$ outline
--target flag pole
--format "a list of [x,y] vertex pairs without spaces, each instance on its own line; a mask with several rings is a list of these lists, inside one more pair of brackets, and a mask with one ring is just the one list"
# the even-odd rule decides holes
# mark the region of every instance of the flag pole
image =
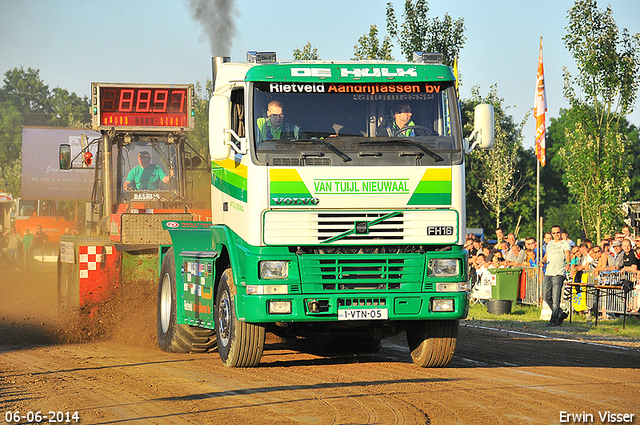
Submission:
[[536,185],[537,189],[536,204],[536,238],[538,246],[536,256],[537,257],[536,261],[538,282],[537,283],[538,292],[537,297],[538,302],[540,301],[541,297],[542,269],[543,270],[541,261],[542,257],[542,253],[543,243],[541,222],[540,215],[540,162],[536,159],[536,176]]
[[540,45],[537,74],[535,103],[534,104],[534,118],[536,122],[535,142],[536,158],[537,156],[536,166],[536,228],[538,247],[537,257],[538,273],[538,289],[541,289],[542,275],[541,253],[543,246],[543,232],[542,219],[540,216],[540,167],[544,167],[546,163],[546,145],[545,141],[546,135],[546,115],[547,107],[544,78],[543,55],[543,38],[541,35],[540,40]]

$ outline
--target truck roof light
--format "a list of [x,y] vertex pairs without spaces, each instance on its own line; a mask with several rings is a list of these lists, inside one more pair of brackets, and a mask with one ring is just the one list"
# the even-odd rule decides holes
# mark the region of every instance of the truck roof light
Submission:
[[413,62],[419,63],[442,64],[443,60],[443,54],[436,52],[421,52],[417,51],[413,53]]
[[267,52],[247,51],[247,61],[251,63],[275,63],[277,58],[276,52]]

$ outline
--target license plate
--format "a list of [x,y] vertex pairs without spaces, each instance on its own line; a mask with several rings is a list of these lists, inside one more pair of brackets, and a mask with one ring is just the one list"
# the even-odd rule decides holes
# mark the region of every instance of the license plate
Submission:
[[338,309],[338,320],[383,320],[388,319],[388,309]]

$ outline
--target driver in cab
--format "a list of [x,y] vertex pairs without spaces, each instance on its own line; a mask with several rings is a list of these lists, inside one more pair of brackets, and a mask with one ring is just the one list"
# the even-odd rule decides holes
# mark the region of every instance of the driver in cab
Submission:
[[376,132],[376,136],[381,137],[394,137],[403,136],[408,137],[415,136],[415,130],[410,128],[411,127],[415,126],[414,122],[411,120],[412,116],[411,106],[407,103],[399,103],[392,108],[392,118],[378,127]]
[[139,164],[131,169],[123,185],[125,191],[136,190],[158,190],[160,181],[168,185],[170,178],[174,176],[174,172],[171,168],[169,175],[166,175],[163,169],[159,166],[151,163],[151,158],[149,152],[145,151],[141,151],[138,155],[138,160]]
[[299,136],[299,132],[300,128],[297,125],[284,121],[284,113],[282,104],[277,101],[272,101],[268,104],[267,111],[267,117],[258,118],[257,123],[257,143],[267,140],[297,139]]

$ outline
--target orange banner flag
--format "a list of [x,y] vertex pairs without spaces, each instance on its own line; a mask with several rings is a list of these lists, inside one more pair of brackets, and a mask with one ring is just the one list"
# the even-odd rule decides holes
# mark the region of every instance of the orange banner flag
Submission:
[[540,48],[537,73],[537,79],[534,112],[534,116],[536,123],[536,128],[535,145],[536,155],[542,167],[544,167],[546,163],[546,147],[545,143],[546,125],[546,121],[545,119],[547,107],[544,78],[543,58],[542,47],[542,36],[540,39]]

